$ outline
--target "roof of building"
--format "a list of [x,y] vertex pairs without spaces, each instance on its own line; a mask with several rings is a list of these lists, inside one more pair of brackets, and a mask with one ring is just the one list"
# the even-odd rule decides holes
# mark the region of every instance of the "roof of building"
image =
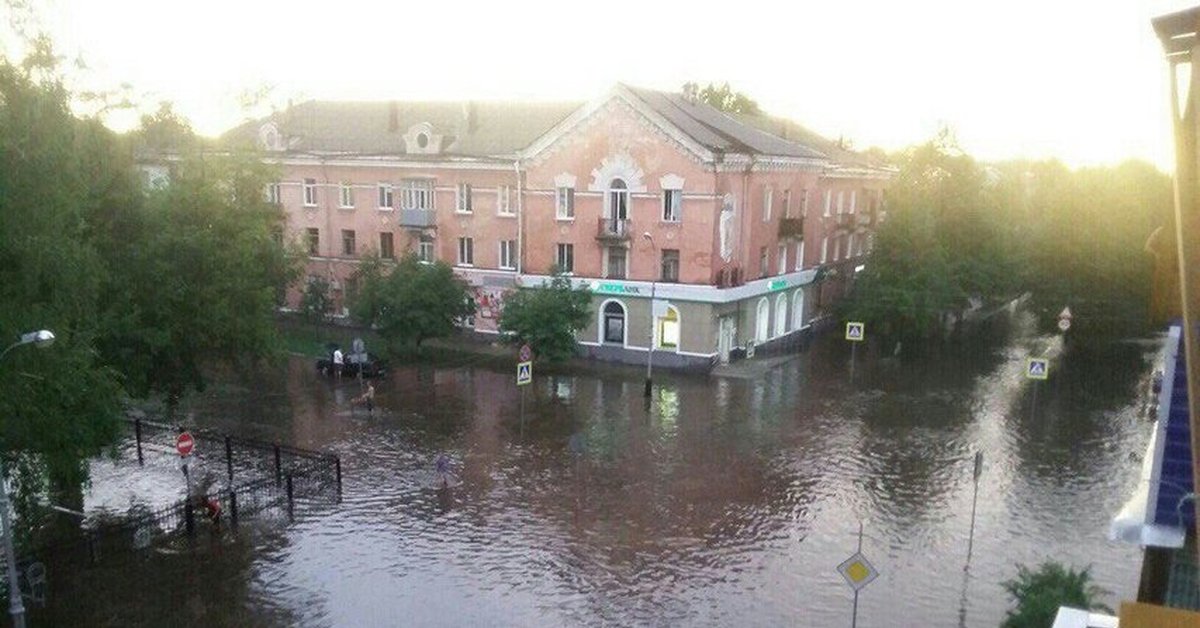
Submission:
[[479,157],[510,156],[526,146],[581,105],[576,102],[491,102],[487,101],[429,102],[379,101],[375,102],[306,101],[263,119],[246,122],[223,135],[223,141],[255,141],[263,123],[274,122],[287,141],[287,151],[391,155],[407,153],[404,137],[415,125],[429,124],[433,134],[442,136],[441,156],[452,155]]
[[[306,101],[261,119],[248,121],[222,135],[222,143],[260,142],[263,126],[272,123],[281,137],[281,150],[302,153],[341,153],[363,155],[404,155],[415,158],[457,156],[478,158],[511,157],[540,139],[584,105],[578,102],[521,102],[465,101],[423,102],[385,101],[368,102]],[[739,154],[823,160],[830,158],[842,165],[882,166],[862,154],[848,150],[794,122],[778,117],[725,113],[705,103],[695,101],[681,94],[620,85],[612,93],[619,93],[645,107],[699,145],[716,154]],[[405,140],[412,128],[427,124],[432,137],[442,143],[432,151],[410,151]]]

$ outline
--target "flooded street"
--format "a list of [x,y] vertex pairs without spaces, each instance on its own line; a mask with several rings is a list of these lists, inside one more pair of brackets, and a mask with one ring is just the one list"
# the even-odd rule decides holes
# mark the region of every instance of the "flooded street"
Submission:
[[[834,568],[854,552],[859,519],[866,520],[863,552],[882,575],[860,595],[859,626],[997,626],[1008,604],[999,583],[1015,574],[1015,564],[1054,559],[1092,569],[1110,604],[1135,594],[1141,553],[1106,540],[1109,520],[1133,487],[1149,427],[1138,413],[1157,347],[1144,342],[1117,343],[1086,355],[1073,351],[1034,396],[1023,374],[1024,359],[1055,341],[1029,336],[1019,317],[948,355],[903,364],[858,356],[856,380],[850,383],[845,343],[829,337],[760,377],[714,378],[657,374],[654,400],[647,411],[636,369],[537,379],[527,392],[524,420],[513,374],[469,365],[453,368],[400,368],[379,382],[375,414],[349,410],[359,384],[322,379],[307,359],[291,358],[284,374],[209,393],[195,408],[197,423],[338,453],[346,476],[342,503],[308,509],[244,546],[205,559],[236,562],[220,576],[240,580],[214,588],[194,579],[211,622],[317,626],[666,625],[849,626],[852,593]],[[964,573],[972,496],[972,451],[985,451],[972,561]],[[448,491],[432,491],[435,458],[445,451],[460,485]]]

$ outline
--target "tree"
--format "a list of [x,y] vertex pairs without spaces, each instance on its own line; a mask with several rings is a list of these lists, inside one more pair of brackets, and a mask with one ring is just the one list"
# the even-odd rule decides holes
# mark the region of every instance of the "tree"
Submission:
[[1097,610],[1111,613],[1111,609],[1099,603],[1097,599],[1108,593],[1091,582],[1090,567],[1078,571],[1051,560],[1040,565],[1037,572],[1019,564],[1017,578],[1001,583],[1016,604],[1016,608],[1008,611],[1002,628],[1043,628],[1052,624],[1060,606],[1065,606],[1087,610]]
[[690,99],[705,103],[724,112],[756,115],[761,114],[761,110],[757,102],[741,92],[737,92],[732,89],[728,82],[718,85],[711,83],[702,88],[695,82],[686,82],[683,87],[683,93]]
[[315,325],[319,325],[327,320],[329,312],[333,304],[330,291],[332,284],[322,276],[312,276],[306,285],[300,301],[300,311],[305,320]]
[[124,213],[119,219],[120,240],[107,240],[104,247],[112,272],[105,288],[109,295],[108,328],[100,348],[111,364],[123,374],[126,389],[136,397],[160,392],[166,396],[168,414],[172,416],[181,397],[189,390],[205,388],[205,369],[217,365],[248,369],[278,348],[274,318],[278,289],[295,278],[298,260],[289,254],[278,234],[284,219],[281,209],[266,202],[262,191],[273,174],[255,155],[184,156],[166,188],[147,191],[143,206]]
[[499,321],[500,330],[508,335],[506,340],[513,344],[529,343],[539,360],[558,362],[575,355],[575,334],[588,325],[591,318],[590,302],[592,297],[586,288],[572,288],[570,280],[560,273],[555,273],[552,279],[541,287],[515,290],[507,295]]
[[359,289],[351,305],[351,315],[362,324],[374,326],[392,350],[410,347],[418,349],[425,340],[449,336],[454,333],[462,319],[475,313],[468,285],[456,275],[449,265],[440,261],[429,263],[423,262],[413,255],[409,255],[390,268],[381,260],[373,256],[364,261],[356,275]]

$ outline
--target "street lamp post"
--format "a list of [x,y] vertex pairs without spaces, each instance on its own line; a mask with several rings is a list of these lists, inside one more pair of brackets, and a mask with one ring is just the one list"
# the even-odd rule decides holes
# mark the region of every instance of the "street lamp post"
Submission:
[[[10,608],[14,628],[25,628],[25,613],[19,581],[14,546],[14,538],[11,521],[9,497],[6,485],[4,481],[3,462],[0,458],[0,523],[3,527],[4,547],[9,582]],[[47,329],[23,334],[18,341],[5,348],[0,354],[0,360],[10,351],[19,346],[30,344],[43,348],[47,347],[55,341],[55,335]]]
[[[656,282],[652,267],[650,314],[650,325],[648,337],[647,369],[644,390],[644,396],[649,399],[652,393],[652,372],[656,318],[655,314]],[[655,244],[652,235],[648,232],[644,232],[642,237],[650,243],[652,254],[655,250]]]

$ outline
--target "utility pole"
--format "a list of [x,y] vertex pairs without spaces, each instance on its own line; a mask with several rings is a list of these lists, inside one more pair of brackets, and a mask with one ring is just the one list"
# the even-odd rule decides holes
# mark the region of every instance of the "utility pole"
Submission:
[[[653,266],[652,265],[650,305],[650,326],[648,338],[647,368],[644,389],[644,395],[647,400],[651,399],[652,391],[652,374],[656,319],[655,309],[656,291],[656,283]],[[642,237],[650,243],[652,254],[656,251],[653,237],[649,232],[645,232]]]
[[[1174,181],[1175,225],[1178,251],[1184,343],[1187,373],[1193,476],[1193,490],[1200,489],[1200,333],[1196,317],[1200,315],[1200,243],[1196,240],[1200,231],[1200,183],[1196,180],[1200,173],[1200,110],[1200,20],[1200,6],[1154,18],[1151,23],[1164,48],[1168,64],[1172,121],[1176,150],[1176,165]],[[1194,502],[1197,531],[1200,536],[1200,499]],[[1180,95],[1180,78],[1188,91]],[[1190,77],[1179,76],[1183,71],[1190,72]]]

